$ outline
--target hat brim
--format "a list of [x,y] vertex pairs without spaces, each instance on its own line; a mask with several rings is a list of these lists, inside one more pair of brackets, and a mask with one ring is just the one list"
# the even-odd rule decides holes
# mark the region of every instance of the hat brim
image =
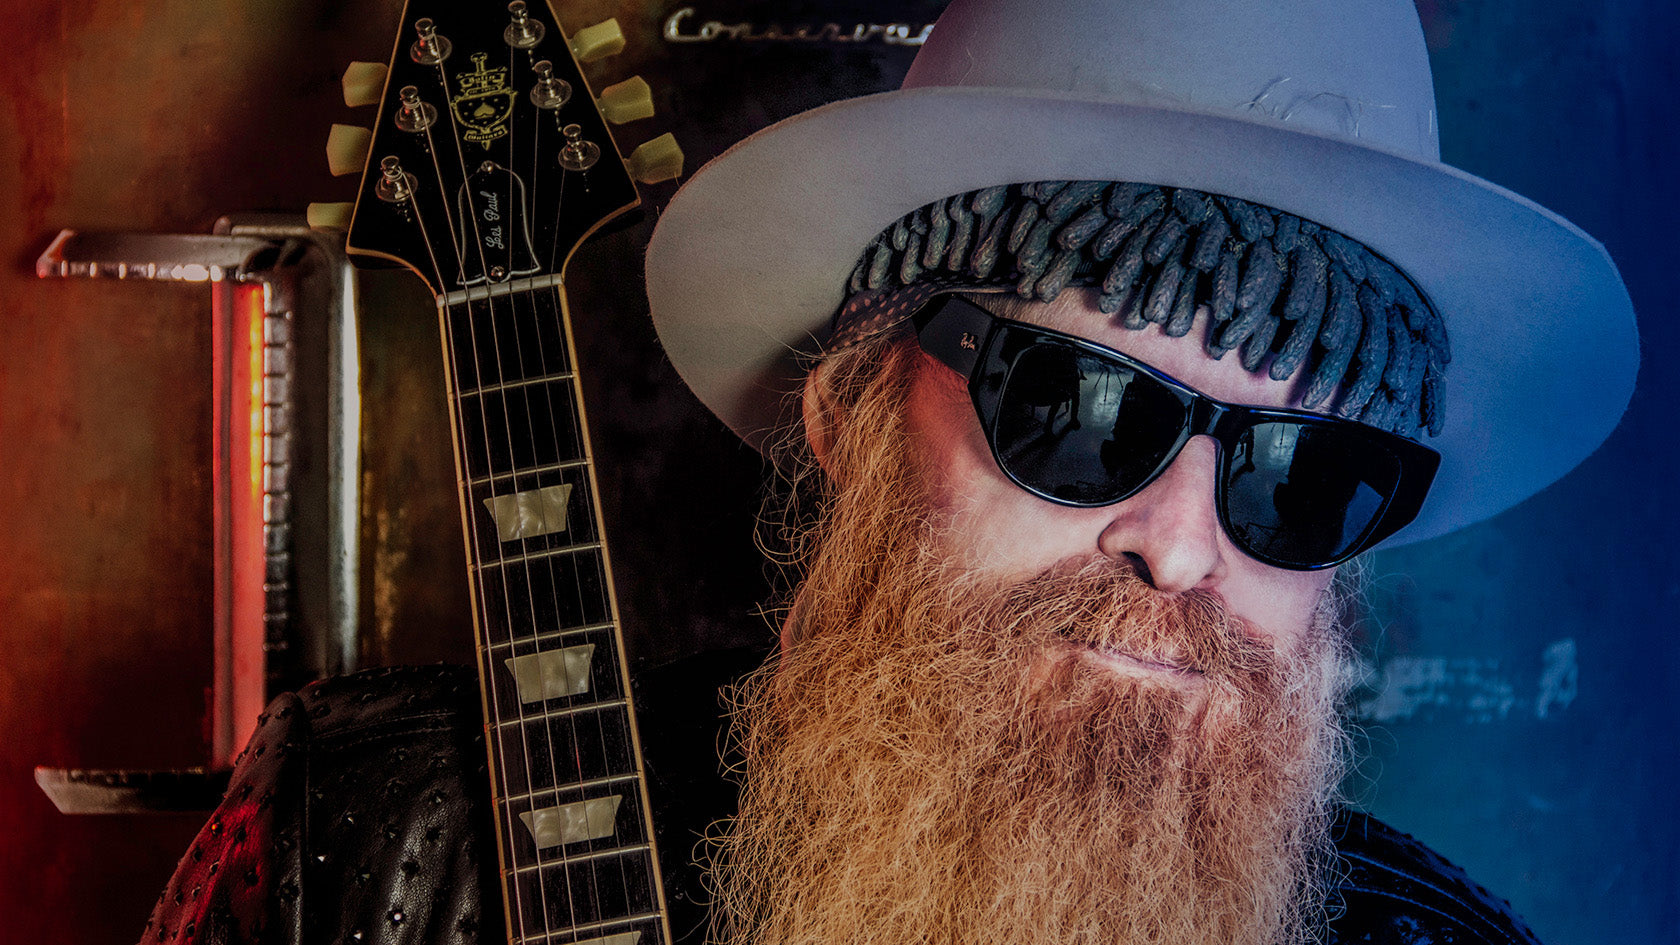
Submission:
[[1609,435],[1631,398],[1638,357],[1637,333],[1628,295],[1604,247],[1569,222],[1518,195],[1458,170],[1320,134],[1202,111],[995,89],[936,87],[891,92],[838,102],[778,123],[741,142],[697,172],[665,209],[647,251],[648,294],[657,331],[678,372],[704,403],[746,441],[759,448],[803,378],[797,357],[818,350],[862,246],[899,216],[941,197],[985,186],[1041,180],[1122,180],[1196,189],[1250,200],[1304,217],[1359,240],[1401,267],[1427,295],[1447,324],[1453,356],[1447,372],[1446,429],[1429,443],[1444,455],[1435,485],[1420,517],[1384,546],[1421,541],[1490,517],[1544,488],[1578,464]]

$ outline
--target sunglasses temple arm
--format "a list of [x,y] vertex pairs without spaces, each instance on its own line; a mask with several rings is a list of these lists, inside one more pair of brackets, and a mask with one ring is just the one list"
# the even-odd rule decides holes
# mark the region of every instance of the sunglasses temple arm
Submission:
[[923,349],[964,377],[971,377],[976,363],[986,348],[995,319],[991,313],[957,296],[942,296],[932,301],[912,317],[919,343]]

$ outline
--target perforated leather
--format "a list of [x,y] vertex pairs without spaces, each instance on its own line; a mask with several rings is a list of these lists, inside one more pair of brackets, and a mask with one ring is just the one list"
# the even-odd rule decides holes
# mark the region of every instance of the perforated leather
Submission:
[[479,738],[477,683],[468,671],[440,667],[373,671],[320,683],[273,701],[237,766],[228,795],[189,849],[149,920],[142,943],[356,943],[362,945],[495,942],[504,936],[498,897],[481,895],[495,886],[495,858],[488,826],[485,755]]

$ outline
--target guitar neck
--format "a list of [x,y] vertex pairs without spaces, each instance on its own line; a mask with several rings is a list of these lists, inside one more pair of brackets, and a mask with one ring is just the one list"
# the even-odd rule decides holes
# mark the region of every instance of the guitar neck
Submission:
[[[355,255],[399,261],[424,278],[438,300],[484,708],[502,887],[510,941],[596,945],[666,945],[670,942],[623,648],[561,281],[569,256],[588,235],[640,203],[634,183],[576,57],[609,53],[624,42],[615,23],[598,24],[567,39],[547,3],[463,4],[447,0],[407,0],[380,101],[346,247]],[[617,121],[643,116],[651,109],[625,81]],[[681,159],[654,162],[673,175]]]
[[439,299],[463,523],[475,612],[475,629],[504,898],[511,943],[559,942],[595,945],[668,945],[669,937],[629,683],[567,315],[560,290],[553,286]]

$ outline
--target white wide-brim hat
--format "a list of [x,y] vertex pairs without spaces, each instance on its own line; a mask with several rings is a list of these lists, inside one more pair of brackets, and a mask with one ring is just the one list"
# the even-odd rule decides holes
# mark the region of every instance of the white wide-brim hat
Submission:
[[1432,538],[1496,514],[1550,484],[1583,460],[1612,430],[1631,396],[1638,359],[1637,333],[1629,297],[1603,246],[1567,221],[1517,194],[1440,163],[1428,56],[1412,2],[1402,0],[954,0],[932,31],[899,91],[841,101],[779,122],[740,143],[698,171],[667,206],[648,246],[647,279],[651,311],[663,345],[683,378],[710,409],[755,447],[778,420],[784,398],[803,383],[797,355],[819,349],[862,248],[906,212],[946,196],[992,185],[1047,180],[1131,181],[1238,197],[1304,217],[1362,242],[1406,271],[1445,320],[1453,356],[1446,374],[1446,429],[1429,442],[1444,458],[1422,514],[1386,546]]

